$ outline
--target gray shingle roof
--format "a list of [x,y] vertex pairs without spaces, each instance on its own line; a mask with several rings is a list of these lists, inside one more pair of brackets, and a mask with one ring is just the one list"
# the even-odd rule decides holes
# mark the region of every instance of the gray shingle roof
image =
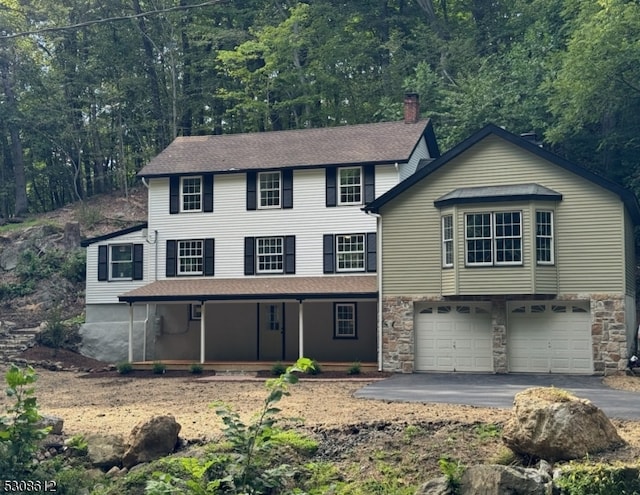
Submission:
[[138,174],[145,177],[208,172],[228,172],[236,170],[284,168],[289,167],[307,167],[372,163],[389,163],[406,161],[429,126],[429,119],[406,125],[404,121],[297,130],[187,137],[178,137],[164,150],[147,164]]
[[493,202],[506,201],[513,201],[523,199],[532,199],[558,201],[562,200],[562,195],[552,190],[541,185],[532,183],[532,184],[498,185],[500,186],[481,186],[456,189],[442,196],[434,201],[434,206],[439,207],[454,204],[489,201]]

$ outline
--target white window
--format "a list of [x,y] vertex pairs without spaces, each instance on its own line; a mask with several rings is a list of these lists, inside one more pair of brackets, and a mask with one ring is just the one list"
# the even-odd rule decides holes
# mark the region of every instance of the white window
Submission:
[[133,276],[133,244],[122,244],[120,245],[110,245],[110,280],[131,280]]
[[357,338],[356,327],[356,303],[335,303],[335,314],[334,337],[337,338]]
[[202,211],[202,177],[181,177],[181,199],[182,211],[185,212],[192,211],[190,212]]
[[190,240],[188,241],[178,241],[178,275],[203,275],[203,240]]
[[364,234],[352,234],[350,235],[336,235],[336,250],[337,272],[361,271],[365,271],[365,238]]
[[553,238],[553,213],[550,211],[536,211],[536,260],[538,264],[546,264],[550,265],[554,263]]
[[444,267],[453,267],[453,215],[446,215],[442,217],[442,254],[443,258],[442,262]]
[[339,191],[338,196],[338,204],[343,205],[358,204],[362,203],[362,167],[350,167],[346,168],[338,168],[338,187]]
[[281,177],[280,172],[260,172],[258,176],[259,204],[259,208],[273,208],[280,207],[281,203]]
[[465,216],[466,260],[467,265],[476,266],[507,265],[517,265],[522,264],[522,217],[520,211],[468,214]]
[[257,238],[257,273],[283,273],[283,237],[270,237],[268,238]]

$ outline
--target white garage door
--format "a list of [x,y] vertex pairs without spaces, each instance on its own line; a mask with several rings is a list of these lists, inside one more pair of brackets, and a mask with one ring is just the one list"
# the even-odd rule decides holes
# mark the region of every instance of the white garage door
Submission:
[[591,328],[591,317],[588,302],[576,301],[565,302],[559,301],[536,301],[532,302],[516,302],[508,304],[508,323],[507,327],[509,370],[513,372],[539,372],[593,374]]
[[416,304],[414,318],[415,340],[415,371],[493,371],[491,327],[490,305],[473,303],[450,303]]

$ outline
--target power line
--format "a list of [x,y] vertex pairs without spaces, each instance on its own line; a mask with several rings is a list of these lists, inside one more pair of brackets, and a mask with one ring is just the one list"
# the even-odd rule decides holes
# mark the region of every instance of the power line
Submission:
[[221,2],[224,0],[209,0],[200,4],[177,6],[149,11],[132,15],[120,16],[93,20],[65,26],[43,28],[35,30],[25,31],[10,34],[0,35],[0,40],[9,39],[38,34],[76,29],[92,25],[123,21],[170,12],[204,7],[213,5]]

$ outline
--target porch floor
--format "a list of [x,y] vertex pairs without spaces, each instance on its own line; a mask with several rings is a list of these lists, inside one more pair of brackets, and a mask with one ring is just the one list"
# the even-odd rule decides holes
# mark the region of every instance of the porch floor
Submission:
[[[204,371],[215,371],[219,373],[232,372],[255,372],[265,370],[270,370],[275,364],[283,364],[287,366],[294,364],[289,362],[273,361],[207,361],[200,363],[195,360],[157,360],[153,361],[144,361],[132,362],[133,370],[152,370],[155,363],[161,363],[165,366],[167,370],[189,370],[193,364],[197,364],[201,365]],[[319,364],[322,371],[346,371],[353,366],[354,362],[326,362],[320,361]],[[379,369],[376,362],[360,362],[360,368],[362,372],[375,372]]]

